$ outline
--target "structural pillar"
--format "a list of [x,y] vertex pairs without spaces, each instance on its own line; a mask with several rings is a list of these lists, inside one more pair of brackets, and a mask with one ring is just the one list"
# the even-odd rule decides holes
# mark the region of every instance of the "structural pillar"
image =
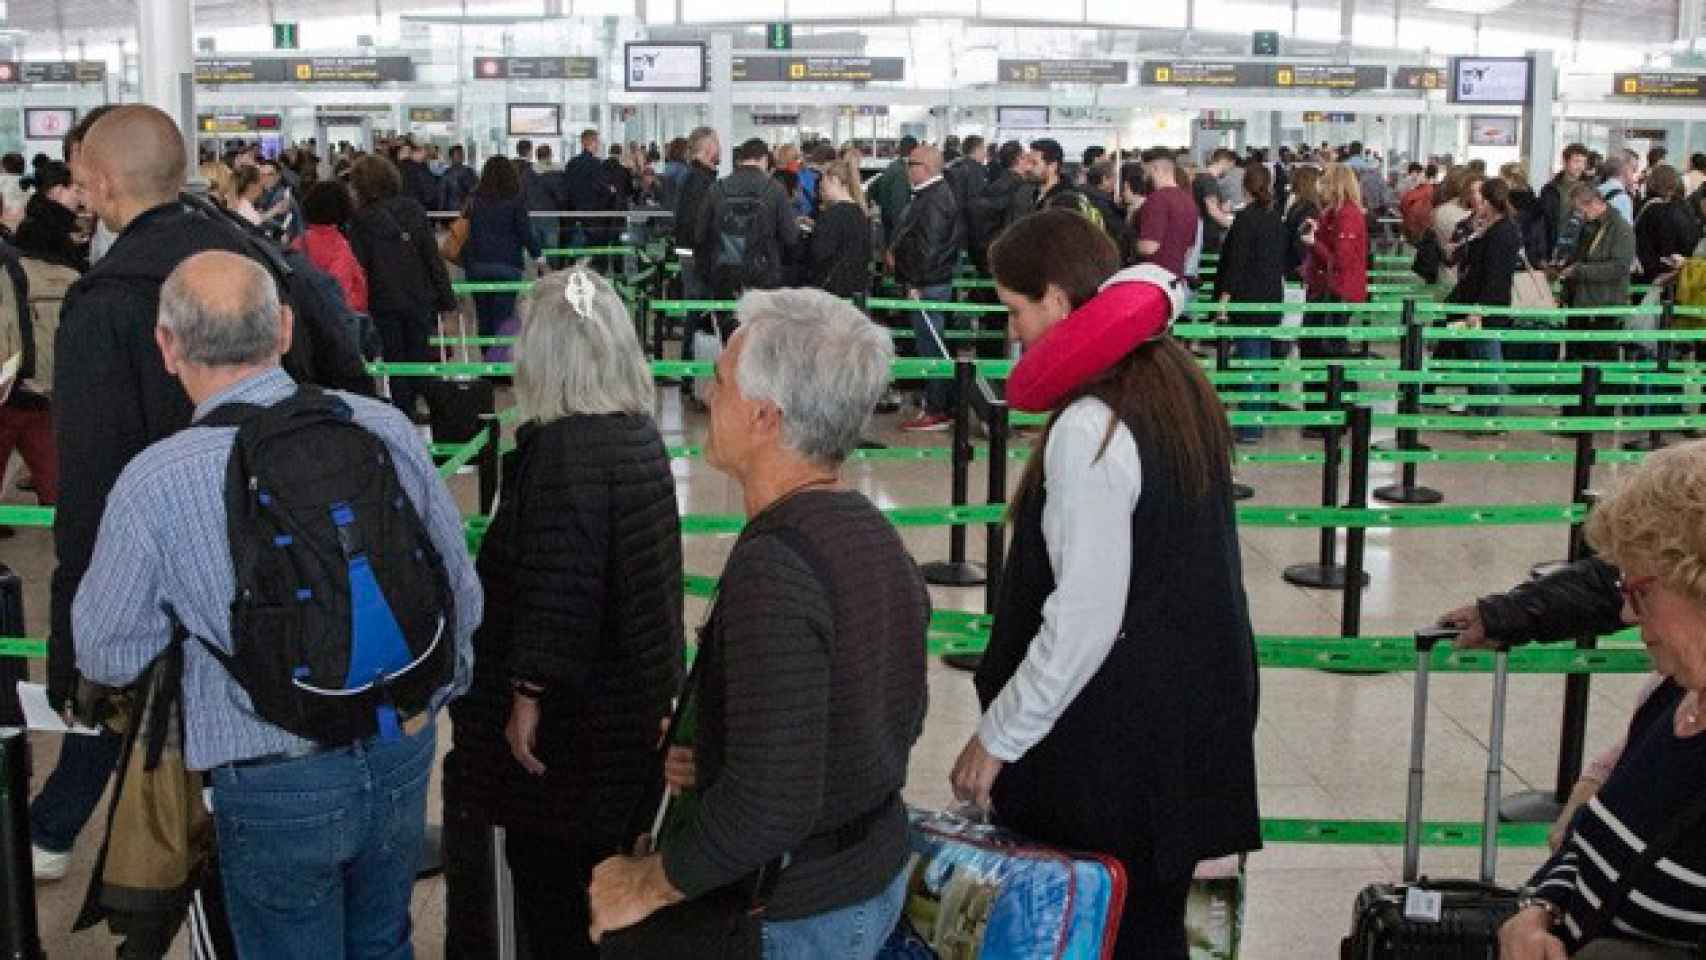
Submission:
[[1354,22],[1356,7],[1356,0],[1340,0],[1340,43],[1347,57],[1353,46]]
[[733,156],[734,149],[732,60],[733,36],[727,32],[718,32],[711,36],[709,87],[709,126],[718,132],[721,145],[720,171],[726,174],[734,169]]
[[1532,182],[1544,183],[1550,176],[1556,153],[1556,140],[1553,111],[1557,93],[1557,76],[1553,52],[1548,49],[1527,51],[1533,65],[1529,97],[1523,108],[1520,126],[1523,155]]
[[195,169],[196,152],[194,68],[191,4],[182,0],[138,0],[139,73],[141,101],[164,111],[176,121],[183,135],[190,171]]

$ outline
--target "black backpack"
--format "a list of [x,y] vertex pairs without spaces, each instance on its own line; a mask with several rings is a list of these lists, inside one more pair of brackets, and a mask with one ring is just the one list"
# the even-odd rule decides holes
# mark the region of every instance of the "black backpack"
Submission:
[[713,225],[717,267],[715,284],[720,296],[732,295],[748,288],[770,285],[779,265],[777,253],[762,233],[768,224],[763,222],[767,207],[765,194],[748,194],[726,195],[719,190],[715,221]]
[[231,653],[201,641],[248,694],[260,719],[319,744],[342,745],[373,736],[396,737],[405,721],[426,711],[433,695],[451,681],[454,669],[454,601],[446,568],[396,474],[389,449],[381,439],[355,423],[348,403],[311,387],[271,407],[229,403],[214,410],[197,425],[238,427],[227,470],[225,502],[236,589],[231,608]]

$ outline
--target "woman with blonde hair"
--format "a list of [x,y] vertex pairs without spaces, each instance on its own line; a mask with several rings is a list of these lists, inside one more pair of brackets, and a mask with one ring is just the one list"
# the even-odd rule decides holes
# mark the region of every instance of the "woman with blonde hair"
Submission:
[[[1306,286],[1308,301],[1322,303],[1362,303],[1368,301],[1367,276],[1369,245],[1368,224],[1355,171],[1349,165],[1334,163],[1324,168],[1319,185],[1321,215],[1305,226],[1310,252]],[[1346,341],[1334,339],[1307,339],[1300,342],[1300,354],[1305,357],[1336,357],[1345,354]],[[1309,322],[1316,325],[1343,326],[1348,322],[1345,313],[1315,314]]]
[[228,209],[234,208],[236,201],[234,194],[235,178],[230,167],[218,160],[210,160],[200,164],[198,171],[200,178],[208,183],[208,198],[221,207]]
[[[480,550],[477,571],[495,603],[474,637],[475,663],[470,693],[453,703],[454,747],[445,762],[446,831],[459,844],[489,843],[484,826],[504,826],[518,924],[535,956],[595,958],[585,894],[594,865],[621,850],[630,816],[652,785],[658,728],[680,683],[683,658],[682,556],[676,495],[670,463],[653,416],[654,387],[631,319],[615,287],[588,269],[576,268],[542,278],[521,306],[523,322],[515,348],[517,405],[521,416],[514,451],[504,456],[500,502]],[[478,876],[452,872],[447,893],[452,931],[467,930],[483,908]],[[469,942],[454,947],[461,956],[489,955]]]
[[868,292],[873,254],[872,233],[864,202],[864,194],[857,169],[842,160],[824,166],[819,183],[821,210],[812,230],[809,248],[811,284],[837,296],[850,297]]

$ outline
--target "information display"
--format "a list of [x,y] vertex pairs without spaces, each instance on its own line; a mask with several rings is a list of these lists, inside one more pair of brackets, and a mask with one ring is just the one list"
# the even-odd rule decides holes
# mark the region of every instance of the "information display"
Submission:
[[444,124],[455,123],[455,108],[451,106],[429,106],[427,107],[408,107],[408,119],[410,123],[419,124],[432,124],[437,123]]
[[1181,61],[1144,61],[1142,68],[1142,82],[1146,85],[1169,86],[1202,86],[1262,89],[1323,89],[1368,90],[1386,88],[1387,67],[1372,65]]
[[1355,122],[1357,114],[1347,112],[1333,112],[1307,111],[1302,114],[1303,123],[1344,123]]
[[905,59],[896,57],[807,56],[749,56],[733,58],[732,77],[735,82],[810,83],[889,81],[905,80]]
[[54,140],[61,140],[76,124],[76,110],[72,108],[25,108],[24,115],[25,139]]
[[1644,72],[1615,73],[1613,79],[1613,95],[1647,97],[1669,99],[1706,99],[1706,74],[1670,72]]
[[1517,147],[1520,141],[1520,118],[1511,116],[1470,116],[1469,121],[1469,145],[1491,147]]
[[1046,106],[997,106],[997,125],[1004,128],[1047,127],[1050,121],[1050,109]]
[[1393,77],[1392,86],[1394,90],[1444,90],[1447,86],[1447,72],[1444,68],[1432,67],[1397,67]]
[[1493,105],[1522,105],[1527,101],[1532,79],[1532,61],[1524,58],[1455,57],[1451,60],[1451,84],[1449,88],[1449,100],[1455,103]]
[[278,114],[198,114],[197,121],[198,131],[204,134],[226,134],[275,133],[282,129],[282,117]]
[[95,83],[104,82],[107,74],[107,64],[102,61],[0,61],[0,84]]
[[597,57],[478,57],[474,59],[473,78],[479,80],[505,79],[522,80],[595,80],[599,78],[599,62]]
[[204,84],[281,83],[365,83],[409,81],[414,79],[413,60],[407,57],[378,56],[372,57],[222,58],[198,59],[195,64],[195,81]]
[[701,42],[630,42],[625,45],[624,87],[627,92],[703,92],[707,87],[705,45]]
[[553,137],[561,134],[561,106],[556,104],[508,104],[507,109],[507,131],[510,136],[538,136]]
[[1123,85],[1129,79],[1129,65],[1127,61],[1086,59],[1052,60],[1029,59],[1011,60],[998,60],[998,77],[1000,82],[1028,84],[1065,83]]

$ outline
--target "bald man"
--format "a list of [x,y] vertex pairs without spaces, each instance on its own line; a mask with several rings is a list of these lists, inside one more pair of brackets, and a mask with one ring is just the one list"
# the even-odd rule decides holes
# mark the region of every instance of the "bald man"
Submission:
[[[943,158],[939,149],[927,144],[914,147],[907,159],[912,194],[895,228],[890,250],[895,276],[912,300],[951,301],[954,269],[965,243],[965,228],[953,190],[943,177]],[[901,429],[910,432],[940,432],[949,429],[956,396],[951,381],[933,379],[927,383],[923,407],[918,415],[902,424]],[[940,337],[946,318],[937,311],[914,312],[915,348],[919,357],[942,358],[949,356]]]
[[[187,258],[164,282],[154,337],[166,368],[195,404],[195,426],[149,446],[126,466],[112,491],[93,558],[72,609],[78,666],[95,683],[132,685],[173,641],[177,623],[194,639],[183,646],[185,759],[190,769],[209,772],[227,913],[240,956],[268,960],[327,958],[390,960],[410,956],[410,905],[436,740],[436,711],[466,688],[472,669],[471,636],[482,615],[482,594],[463,537],[460,512],[410,421],[388,403],[340,392],[303,392],[280,364],[293,333],[271,275],[252,259],[211,250]],[[298,711],[270,709],[256,691],[291,689],[293,659],[259,663],[251,651],[277,649],[289,634],[278,630],[277,611],[297,586],[252,574],[240,598],[228,517],[228,472],[241,422],[273,436],[280,420],[267,412],[283,403],[305,443],[331,462],[353,465],[335,476],[304,478],[289,466],[305,460],[301,447],[282,446],[249,459],[277,497],[303,510],[290,525],[300,543],[267,541],[238,550],[289,548],[305,570],[345,559],[311,544],[349,540],[366,544],[385,603],[409,646],[443,650],[443,658],[418,653],[421,670],[385,666],[387,681],[403,675],[383,709],[369,707],[334,734],[302,729]],[[294,622],[303,633],[353,650],[356,641],[329,611],[350,609],[352,585],[310,578],[321,592]],[[441,568],[426,578],[412,572],[411,541],[441,558]],[[389,488],[408,500],[413,516],[384,499],[375,521],[370,490]],[[276,517],[262,495],[263,526]],[[409,531],[400,542],[378,524]],[[441,573],[450,596],[429,585]]]
[[[95,215],[117,237],[108,253],[66,293],[55,348],[53,403],[61,476],[54,535],[58,563],[53,575],[48,681],[53,704],[68,709],[76,692],[71,605],[90,558],[109,491],[128,462],[148,445],[187,426],[193,408],[181,385],[167,373],[153,336],[161,285],[174,268],[192,254],[205,250],[244,251],[247,241],[231,224],[188,209],[177,200],[185,179],[186,153],[178,128],[166,114],[150,106],[128,105],[110,110],[89,128],[74,157],[74,175]],[[66,737],[58,765],[31,807],[37,878],[54,879],[65,876],[71,847],[98,802],[120,751],[118,736]]]

